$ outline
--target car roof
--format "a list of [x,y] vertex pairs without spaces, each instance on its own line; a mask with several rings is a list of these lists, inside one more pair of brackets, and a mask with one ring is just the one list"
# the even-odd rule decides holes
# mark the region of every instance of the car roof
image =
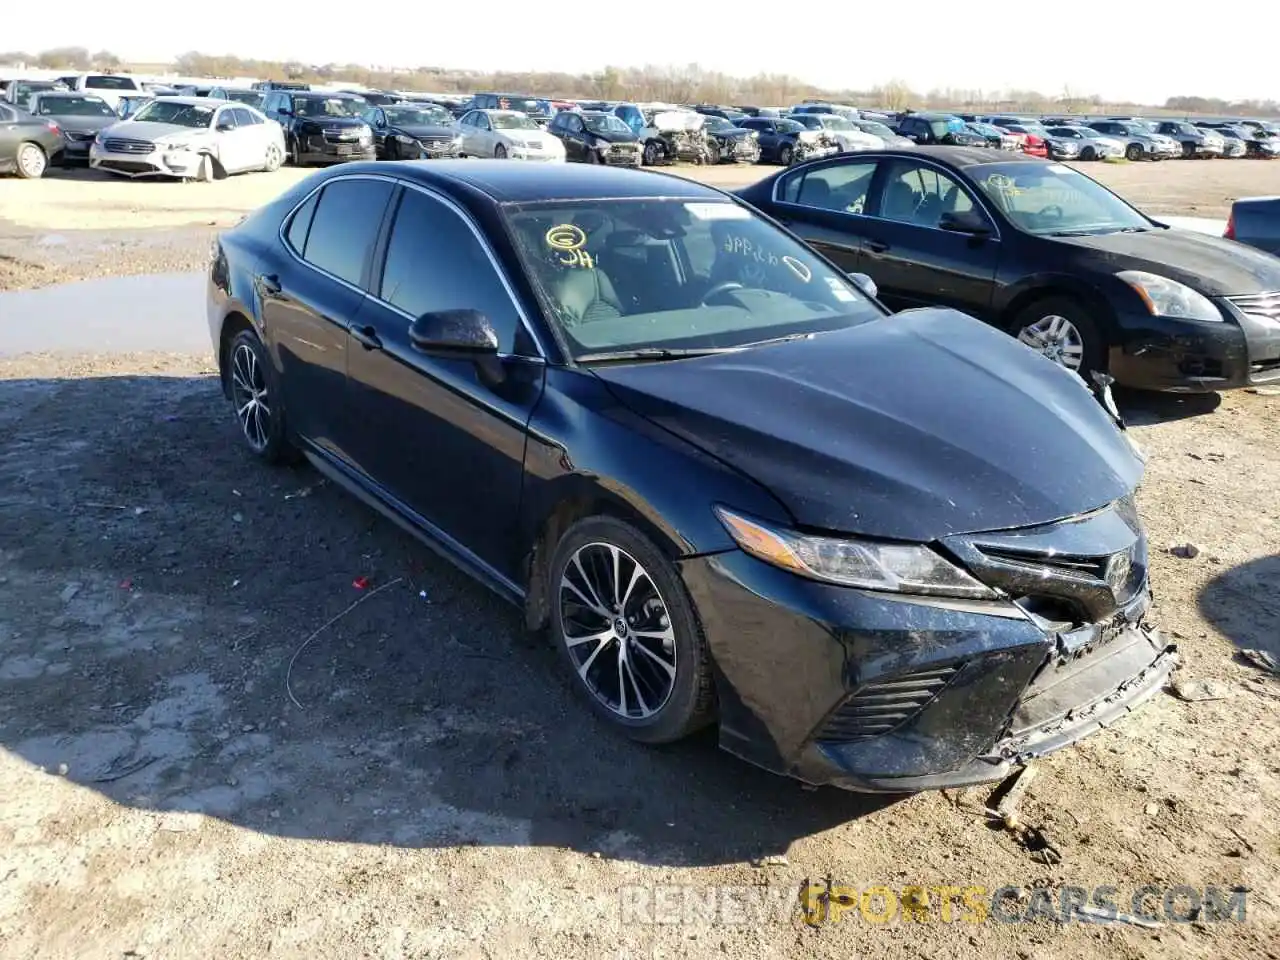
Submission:
[[367,163],[342,165],[352,172],[385,173],[393,170],[403,179],[447,190],[450,183],[461,183],[484,194],[496,203],[566,200],[650,198],[660,197],[707,201],[725,201],[725,195],[712,187],[672,174],[633,170],[600,165],[522,163],[498,160],[432,160]]
[[[1025,162],[1032,163],[1044,163],[1049,162],[1026,154],[995,150],[985,147],[935,146],[926,146],[899,150],[876,151],[876,155],[890,155],[908,158],[923,155],[957,168],[963,168],[994,163]],[[848,154],[851,157],[865,157],[866,153]]]
[[507,109],[494,109],[478,108],[474,112],[480,112],[490,116],[527,116],[523,111],[519,111]]
[[154,98],[162,100],[166,103],[175,103],[183,105],[190,105],[197,106],[201,105],[215,108],[227,105],[228,101],[216,98],[182,95],[184,96],[167,96],[159,98]]

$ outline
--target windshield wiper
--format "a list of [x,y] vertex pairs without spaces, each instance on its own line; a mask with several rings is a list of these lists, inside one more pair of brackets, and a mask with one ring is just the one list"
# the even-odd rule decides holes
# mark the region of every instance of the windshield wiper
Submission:
[[584,354],[575,358],[577,363],[600,363],[630,361],[645,361],[687,358],[727,353],[741,351],[743,347],[683,348],[669,348],[646,347],[626,350],[606,351]]

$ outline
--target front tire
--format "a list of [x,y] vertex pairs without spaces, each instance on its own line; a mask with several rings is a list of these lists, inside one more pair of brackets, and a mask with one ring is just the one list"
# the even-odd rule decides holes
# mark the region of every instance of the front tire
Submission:
[[661,152],[658,144],[654,141],[647,141],[643,147],[642,164],[646,166],[653,166],[658,164]]
[[506,159],[507,153],[505,146],[499,143],[495,148],[494,153],[494,159],[500,159],[498,160]]
[[637,741],[649,743],[675,742],[714,720],[715,699],[709,654],[693,604],[673,564],[645,535],[621,519],[597,515],[578,521],[563,535],[552,556],[549,575],[552,638],[576,679],[575,684],[599,717]]
[[226,378],[243,441],[253,455],[267,463],[283,463],[296,461],[297,453],[287,439],[285,418],[278,378],[266,350],[258,336],[252,330],[241,330],[229,345]]
[[1098,325],[1082,303],[1069,297],[1051,296],[1032,303],[1020,310],[1009,327],[1009,332],[1025,345],[1061,366],[1076,373],[1092,387],[1092,372],[1106,370],[1107,345]]
[[1126,148],[1125,155],[1126,159],[1132,162],[1139,161],[1143,159],[1144,152],[1142,148],[1139,144],[1131,143]]
[[48,158],[44,150],[37,143],[25,142],[20,144],[16,153],[16,172],[19,177],[25,179],[38,179],[42,177],[48,168]]
[[1087,147],[1081,151],[1080,158],[1081,161],[1092,161],[1098,159],[1095,150],[1091,147]]
[[789,144],[784,144],[779,148],[778,157],[779,163],[784,166],[790,166],[794,157],[794,148]]

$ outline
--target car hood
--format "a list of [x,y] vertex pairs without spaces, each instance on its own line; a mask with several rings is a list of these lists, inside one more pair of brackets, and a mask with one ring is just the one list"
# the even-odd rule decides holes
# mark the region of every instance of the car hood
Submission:
[[461,130],[457,126],[441,125],[392,125],[387,131],[393,134],[403,134],[418,139],[429,137],[453,137],[461,134]]
[[1264,292],[1280,291],[1280,258],[1218,237],[1176,228],[1170,228],[1137,233],[1117,233],[1077,237],[1054,238],[1054,242],[1068,244],[1096,252],[1102,260],[1100,266],[1114,272],[1122,270],[1143,270],[1174,279],[1210,296],[1231,296]]
[[598,130],[588,129],[588,133],[593,137],[599,139],[612,143],[620,143],[637,142],[639,138],[631,131]]
[[726,140],[745,139],[751,137],[752,131],[744,128],[732,127],[731,128],[716,130],[706,130],[707,134],[716,138]]
[[97,116],[55,115],[43,115],[39,118],[55,121],[63,130],[72,131],[98,131],[103,130],[120,122],[119,117]]
[[206,128],[199,128],[175,124],[147,121],[126,120],[109,126],[104,132],[112,136],[156,142],[162,139],[190,138],[206,136],[211,132]]
[[690,360],[594,368],[624,405],[761,483],[789,509],[798,525],[825,530],[923,542],[956,534],[1041,524],[1088,511],[1128,494],[1140,480],[1142,465],[1123,435],[1081,380],[993,328],[949,309],[927,307],[814,338]]

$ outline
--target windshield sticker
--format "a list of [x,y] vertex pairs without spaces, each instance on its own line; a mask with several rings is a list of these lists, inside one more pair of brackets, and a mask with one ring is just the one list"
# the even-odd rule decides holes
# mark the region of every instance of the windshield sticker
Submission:
[[594,269],[594,261],[590,254],[584,249],[587,239],[585,232],[576,225],[567,223],[551,227],[544,236],[546,244],[559,253],[558,260],[561,265]]
[[785,256],[781,259],[802,282],[807,283],[811,280],[812,275],[810,269],[802,262],[790,256]]
[[780,262],[778,257],[753,244],[751,240],[741,236],[726,236],[721,247],[727,253],[734,253],[775,267]]
[[833,277],[828,277],[827,281],[833,296],[838,300],[845,302],[851,302],[856,300],[855,296],[844,284],[839,278]]
[[732,219],[743,220],[750,219],[751,214],[745,209],[732,202],[726,203],[688,203],[684,204],[686,210],[695,218],[699,220],[728,220]]
[[1011,196],[1016,196],[1022,192],[1016,185],[1014,179],[1006,175],[1000,174],[990,174],[984,181],[988,188],[999,191]]

